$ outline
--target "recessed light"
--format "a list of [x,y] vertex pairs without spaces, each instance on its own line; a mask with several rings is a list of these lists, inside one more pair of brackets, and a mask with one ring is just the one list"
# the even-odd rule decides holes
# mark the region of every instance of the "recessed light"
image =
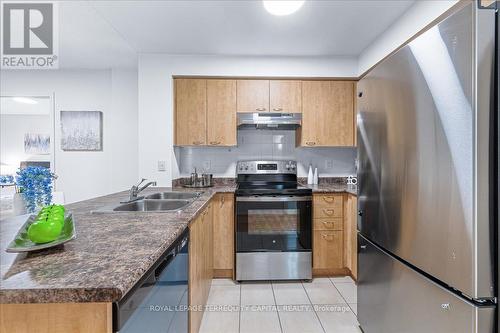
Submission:
[[14,97],[13,100],[19,103],[27,104],[31,104],[33,105],[39,103],[35,100],[30,98],[22,97]]
[[295,12],[301,8],[306,0],[263,0],[263,4],[265,9],[270,13],[274,15],[280,16],[289,15]]

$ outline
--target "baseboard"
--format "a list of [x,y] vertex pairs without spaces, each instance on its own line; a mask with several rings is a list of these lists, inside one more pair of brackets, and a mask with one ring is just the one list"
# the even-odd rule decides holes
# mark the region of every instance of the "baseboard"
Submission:
[[231,269],[213,269],[213,278],[233,278],[233,270]]
[[345,276],[349,275],[350,277],[350,271],[346,268],[333,268],[327,269],[313,268],[312,273],[314,278],[315,277],[319,277],[340,276]]

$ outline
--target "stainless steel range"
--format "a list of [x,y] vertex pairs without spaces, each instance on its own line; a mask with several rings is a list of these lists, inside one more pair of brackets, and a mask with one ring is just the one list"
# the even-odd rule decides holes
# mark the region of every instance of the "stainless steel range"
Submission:
[[297,166],[295,161],[242,161],[237,163],[236,218],[236,280],[279,280],[312,279],[312,190],[297,185]]

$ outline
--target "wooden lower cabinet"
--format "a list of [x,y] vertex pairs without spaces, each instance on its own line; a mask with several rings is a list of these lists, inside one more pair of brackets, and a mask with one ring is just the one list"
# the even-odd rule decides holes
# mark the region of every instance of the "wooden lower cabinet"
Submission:
[[347,194],[345,202],[344,229],[344,262],[346,267],[350,272],[353,279],[357,281],[357,218],[358,214],[357,205],[357,197],[351,194]]
[[340,270],[344,268],[343,257],[343,231],[314,230],[313,235],[314,235],[313,248],[313,268],[323,270]]
[[213,235],[213,244],[214,278],[233,278],[234,264],[234,236],[234,193],[217,193],[213,200],[213,226],[214,230]]
[[112,333],[112,303],[37,303],[35,304],[0,304],[0,332],[19,333],[29,333],[33,332],[42,333],[66,333],[70,332],[91,333]]
[[213,202],[210,202],[203,212],[190,224],[189,229],[190,234],[189,251],[189,292],[189,304],[190,308],[189,315],[189,333],[197,333],[199,330],[210,290],[213,273],[213,212],[212,208]]
[[348,270],[345,265],[344,260],[344,227],[344,194],[332,193],[313,194],[313,275],[317,276],[340,275],[348,274]]

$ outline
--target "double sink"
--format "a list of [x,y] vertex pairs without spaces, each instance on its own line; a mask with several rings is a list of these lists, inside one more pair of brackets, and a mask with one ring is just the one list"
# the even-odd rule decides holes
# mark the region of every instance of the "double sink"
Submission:
[[194,201],[197,198],[202,194],[199,192],[194,193],[190,192],[162,192],[153,194],[143,197],[131,202],[123,203],[120,205],[113,208],[112,210],[116,212],[167,212],[176,211],[186,207]]

